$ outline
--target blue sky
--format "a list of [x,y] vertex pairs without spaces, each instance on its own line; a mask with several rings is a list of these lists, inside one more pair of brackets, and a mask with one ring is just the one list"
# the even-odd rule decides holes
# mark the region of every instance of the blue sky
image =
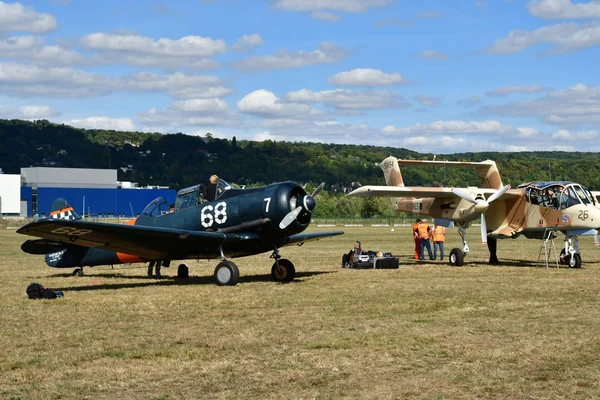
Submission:
[[203,135],[210,130],[217,137],[385,145],[435,153],[474,151],[565,150],[600,151],[600,56],[600,1],[544,0],[446,1],[356,0],[130,0],[94,2],[79,0],[35,0],[16,2],[0,0],[0,118],[45,119],[81,127]]

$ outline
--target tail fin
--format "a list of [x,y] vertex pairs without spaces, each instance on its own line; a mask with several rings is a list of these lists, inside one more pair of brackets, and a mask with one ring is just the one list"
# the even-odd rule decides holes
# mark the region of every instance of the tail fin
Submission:
[[399,168],[398,161],[395,157],[391,156],[382,161],[380,164],[380,167],[383,171],[386,183],[389,186],[399,186],[404,187],[402,175]]
[[[388,186],[397,186],[404,187],[403,178],[399,168],[398,161],[395,157],[389,156],[380,163],[380,167],[383,171],[387,187]],[[400,199],[396,197],[390,198],[392,205],[394,211],[398,210],[399,201]]]
[[52,210],[50,213],[50,218],[55,219],[76,220],[81,218],[75,211],[71,205],[63,198],[60,198],[55,200],[52,204]]

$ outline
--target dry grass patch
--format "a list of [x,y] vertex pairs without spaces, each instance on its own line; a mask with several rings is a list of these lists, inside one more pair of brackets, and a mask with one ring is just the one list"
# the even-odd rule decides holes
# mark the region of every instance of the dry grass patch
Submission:
[[[499,257],[509,266],[487,266],[487,249],[473,241],[467,267],[453,268],[439,262],[417,263],[410,259],[412,248],[409,229],[348,227],[345,235],[281,251],[297,265],[298,277],[291,284],[276,284],[270,280],[270,261],[266,255],[237,259],[243,277],[236,287],[217,287],[211,280],[215,262],[189,261],[191,280],[181,283],[170,277],[156,282],[145,277],[145,265],[86,268],[86,277],[70,277],[70,271],[47,268],[42,258],[21,253],[19,246],[25,238],[9,230],[0,230],[0,347],[0,397],[5,398],[283,398],[406,398],[429,399],[482,398],[595,398],[600,380],[600,354],[598,296],[600,284],[600,251],[590,238],[582,238],[584,269],[578,270],[535,267],[540,242],[524,239],[499,241]],[[401,256],[400,270],[341,270],[341,256],[359,238],[365,248],[390,251]],[[29,301],[24,290],[32,280],[65,291],[65,298],[51,301]],[[452,233],[445,251],[458,244],[458,235]],[[164,269],[166,275],[177,272]]]

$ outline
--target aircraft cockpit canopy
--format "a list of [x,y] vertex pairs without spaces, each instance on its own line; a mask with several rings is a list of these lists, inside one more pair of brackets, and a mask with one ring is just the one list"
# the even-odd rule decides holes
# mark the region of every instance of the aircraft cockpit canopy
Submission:
[[152,217],[159,216],[165,214],[169,212],[169,205],[164,197],[159,197],[154,200],[148,204],[142,212],[142,215],[150,216]]
[[208,202],[206,195],[206,189],[204,185],[201,184],[178,190],[175,205],[175,211],[195,206],[204,203]]
[[215,199],[209,199],[207,189],[205,185],[201,184],[182,189],[178,191],[175,206],[175,210],[178,210],[186,208],[216,200],[227,190],[232,188],[230,184],[223,179],[219,179],[216,185]]
[[219,178],[217,185],[217,188],[215,200],[216,200],[226,191],[230,189],[232,189],[232,187],[229,183],[224,180]]
[[588,189],[581,185],[576,183],[565,181],[557,181],[553,182],[533,182],[521,185],[520,188],[525,188],[525,197],[528,202],[534,205],[561,210],[580,204],[587,205],[595,205],[595,201],[594,197]]

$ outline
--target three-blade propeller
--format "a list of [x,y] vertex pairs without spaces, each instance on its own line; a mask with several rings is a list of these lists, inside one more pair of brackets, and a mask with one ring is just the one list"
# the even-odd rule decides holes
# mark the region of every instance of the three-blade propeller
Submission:
[[296,208],[289,212],[281,221],[279,225],[279,229],[284,229],[288,227],[294,220],[296,220],[300,213],[304,210],[310,213],[316,205],[314,198],[325,186],[325,182],[323,182],[315,189],[311,195],[306,195],[298,198],[297,204],[299,204]]
[[481,213],[481,235],[482,243],[487,243],[487,226],[486,222],[485,213],[489,207],[490,203],[496,200],[502,196],[509,188],[510,190],[510,185],[506,185],[495,192],[486,200],[482,199],[475,199],[470,196],[470,194],[464,192],[459,189],[452,188],[452,192],[461,198],[475,205],[476,210]]

